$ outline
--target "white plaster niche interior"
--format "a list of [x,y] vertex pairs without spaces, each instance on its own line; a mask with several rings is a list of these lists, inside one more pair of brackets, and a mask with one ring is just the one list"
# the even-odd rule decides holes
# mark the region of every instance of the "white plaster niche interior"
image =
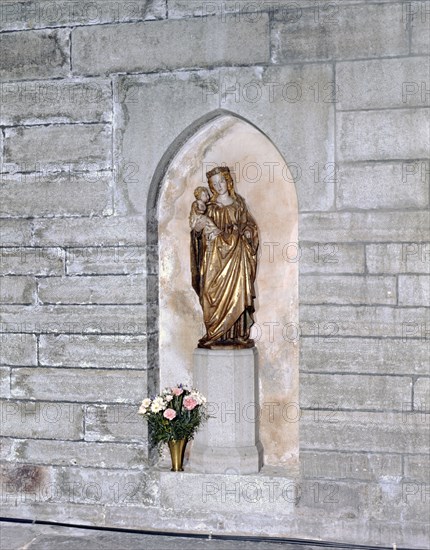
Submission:
[[[189,211],[194,198],[193,191],[198,186],[207,186],[206,172],[217,165],[227,165],[231,170],[237,191],[245,200],[258,225],[260,243],[256,287],[257,294],[255,320],[251,335],[255,340],[259,355],[260,438],[264,448],[264,465],[278,466],[296,463],[299,450],[298,305],[298,210],[295,186],[285,161],[273,143],[254,126],[232,115],[221,115],[204,125],[180,148],[168,167],[161,185],[158,206],[159,266],[159,345],[160,388],[180,382],[192,383],[193,352],[204,333],[202,313],[198,298],[191,285]],[[252,422],[257,412],[250,406],[239,413]]]

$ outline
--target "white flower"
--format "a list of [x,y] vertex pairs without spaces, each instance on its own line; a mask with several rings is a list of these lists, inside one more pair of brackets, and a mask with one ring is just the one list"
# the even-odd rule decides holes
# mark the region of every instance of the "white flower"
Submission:
[[156,413],[157,413],[164,409],[163,408],[159,403],[157,403],[154,401],[151,406],[151,412]]
[[173,397],[172,395],[166,395],[165,398],[166,401],[168,402],[172,401]]
[[141,407],[148,408],[151,404],[151,399],[149,398],[145,398],[142,402]]
[[147,413],[147,408],[143,406],[143,404],[139,407],[138,414],[139,414],[143,415]]

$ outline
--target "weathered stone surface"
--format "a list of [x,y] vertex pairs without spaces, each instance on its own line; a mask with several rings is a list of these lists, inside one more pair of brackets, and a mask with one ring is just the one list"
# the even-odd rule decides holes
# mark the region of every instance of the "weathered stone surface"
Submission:
[[19,276],[10,277],[6,276],[0,278],[0,302],[7,304],[31,304],[35,302],[36,296],[36,281],[33,277]]
[[137,216],[121,217],[113,216],[106,218],[78,219],[38,220],[34,221],[34,245],[39,246],[66,246],[70,247],[89,246],[121,246],[130,244],[134,246],[146,244],[146,224],[144,216]]
[[408,159],[427,159],[430,145],[430,109],[422,108],[418,109],[396,109],[396,110],[344,112],[339,113],[337,117],[337,144],[338,160],[345,161],[387,160]]
[[300,298],[302,304],[396,304],[397,294],[395,277],[388,277],[368,276],[364,277],[356,276],[331,275],[327,276],[309,275],[301,277],[300,284]]
[[37,366],[37,343],[36,336],[28,334],[8,334],[2,333],[0,336],[0,364],[14,366]]
[[429,202],[429,195],[428,182],[423,178],[420,170],[416,170],[414,174],[406,174],[407,164],[402,162],[390,163],[375,163],[343,164],[339,167],[336,203],[337,209],[378,209],[391,208],[395,209],[418,208],[425,208]]
[[[138,413],[138,407],[134,406],[128,406],[117,404],[113,405],[92,405],[86,407],[85,416],[85,440],[90,441],[113,442],[126,442],[147,443],[147,424]],[[141,400],[147,395],[142,387]]]
[[411,4],[405,15],[407,21],[411,26],[411,54],[422,54],[428,56],[430,49],[430,14],[428,0],[421,2],[418,1]]
[[1,219],[0,243],[2,247],[29,246],[32,238],[32,228],[30,220],[21,220]]
[[304,213],[300,215],[299,230],[299,238],[308,241],[331,243],[336,243],[356,241],[378,242],[382,241],[391,242],[420,242],[428,239],[428,227],[430,220],[429,212],[419,211],[380,212],[355,212],[333,213]]
[[[357,375],[316,374],[301,373],[301,385],[300,402],[301,408],[324,409],[350,409],[395,410],[399,411],[412,409],[412,379],[408,377],[401,377]],[[406,404],[410,405],[406,409]]]
[[[16,368],[12,371],[11,380],[11,394],[16,398],[22,398],[44,400],[56,399],[60,394],[62,399],[75,402],[104,402],[137,403],[142,400],[142,394],[146,392],[146,371],[105,370],[40,368],[36,369],[28,368]],[[50,380],[47,386],[46,380]]]
[[111,167],[111,131],[110,126],[101,124],[73,124],[71,125],[35,126],[23,128],[9,128],[5,129],[4,160],[10,167],[14,166],[18,172],[52,170],[57,171],[62,168],[86,170],[106,169]]
[[315,9],[303,10],[301,17],[294,16],[290,21],[285,22],[285,16],[281,13],[275,16],[275,23],[272,30],[273,58],[275,63],[321,60],[344,59],[401,55],[409,53],[408,40],[408,32],[402,19],[402,7],[400,3],[389,5],[366,5],[348,6],[333,4],[331,12],[326,12],[326,17],[315,17]]
[[163,18],[166,16],[166,6],[164,0],[136,0],[131,3],[117,3],[104,0],[87,3],[72,3],[68,0],[59,0],[54,3],[49,0],[23,0],[14,3],[10,2],[0,6],[0,18],[3,30],[15,30],[63,26],[88,25],[104,23],[114,23],[141,20],[147,20]]
[[419,414],[415,412],[396,413],[392,412],[363,412],[345,411],[303,410],[300,424],[301,447],[305,450],[332,450],[384,452],[407,453],[428,453],[428,442],[429,424],[428,420],[423,422]]
[[391,274],[408,273],[426,273],[430,274],[430,243],[423,242],[419,239],[415,242],[396,243],[384,244],[370,244],[366,246],[366,262],[369,273],[387,273]]
[[27,438],[36,438],[66,440],[79,440],[83,438],[83,412],[82,405],[74,403],[37,402],[25,401],[9,400],[1,402],[1,435],[6,437]]
[[129,243],[127,246],[105,247],[69,248],[66,255],[67,273],[70,275],[110,275],[146,274],[146,249],[147,248]]
[[422,481],[430,484],[430,457],[427,455],[406,455],[403,457],[404,465],[404,476],[407,480]]
[[102,277],[96,276],[87,276],[83,277],[79,276],[55,277],[40,279],[38,283],[38,296],[41,303],[46,304],[145,304],[146,292],[146,281],[141,275],[133,276],[111,276],[107,275]]
[[300,308],[300,324],[301,334],[305,336],[323,337],[332,336],[395,337],[408,339],[413,336],[417,338],[426,338],[426,325],[429,321],[429,311],[426,307],[416,308],[398,308],[386,306],[355,306],[305,305]]
[[[55,484],[57,493],[52,500],[59,502],[66,501],[71,497],[71,502],[91,504],[96,503],[108,505],[114,505],[120,503],[124,505],[140,504],[151,505],[158,503],[158,488],[149,472],[138,470],[133,470],[97,468],[54,467]],[[70,488],[75,487],[77,492],[71,493]]]
[[[269,61],[270,54],[269,33],[269,23],[267,15],[256,23],[237,22],[234,17],[228,18],[223,22],[218,22],[216,18],[200,19],[189,21],[162,21],[122,25],[81,27],[74,29],[72,33],[73,50],[71,55],[74,74],[101,74],[107,72],[147,72],[177,68],[200,67],[217,65],[252,64]],[[212,38],[209,46],[206,40],[209,32]],[[122,48],[123,41],[127,41],[127,49]],[[184,36],[188,36],[189,40],[184,41]]]
[[[347,274],[364,273],[365,269],[365,246],[360,244],[318,242],[300,242],[300,249],[296,248],[296,253],[293,245],[290,249],[282,249],[282,260],[294,261],[297,254],[299,258],[299,267],[301,275],[308,274],[345,273]],[[281,260],[279,252],[275,257],[277,261]]]
[[5,399],[11,398],[10,397],[10,368],[8,367],[0,367],[0,398]]
[[66,333],[76,335],[96,334],[100,333],[117,334],[144,334],[146,330],[146,322],[147,308],[143,306],[98,306],[94,305],[82,306],[71,305],[67,306],[15,306],[11,305],[2,307],[2,327],[4,332],[41,333]]
[[62,275],[65,271],[65,251],[60,248],[34,248],[22,246],[22,247],[0,248],[0,274],[5,275]]
[[2,103],[2,111],[0,117],[1,124],[7,126],[23,124],[36,124],[82,122],[109,122],[112,118],[112,90],[110,81],[98,79],[76,79],[72,80],[31,81],[7,83],[2,84],[0,88]]
[[343,62],[336,63],[336,81],[339,87],[337,108],[341,110],[353,110],[379,108],[410,107],[419,107],[428,106],[430,99],[424,94],[429,81],[430,69],[425,57],[403,58],[400,63],[398,59],[385,59]]
[[141,468],[145,465],[147,458],[147,445],[143,442],[139,444],[122,444],[75,442],[44,440],[37,440],[33,439],[25,440],[12,440],[9,450],[3,459],[9,462],[47,464],[65,466],[73,466],[107,468]]
[[148,365],[146,361],[146,336],[106,336],[48,335],[41,335],[39,346],[39,361],[42,366],[59,366],[89,368],[103,368],[146,369]]
[[402,455],[359,453],[315,452],[307,451],[302,451],[300,455],[301,470],[303,477],[313,479],[317,478],[334,479],[353,479],[367,481],[377,481],[395,478],[399,479],[402,475]]
[[[418,378],[414,385],[414,409],[421,413],[425,411],[430,413],[430,378]],[[426,373],[430,376],[430,371]],[[430,421],[430,417],[426,418]]]
[[183,473],[162,471],[160,475],[160,495],[162,506],[169,509],[178,508],[182,509],[189,508],[190,501],[199,503],[199,508],[202,512],[209,511],[223,512],[227,505],[230,513],[253,514],[267,512],[269,508],[272,514],[290,515],[294,509],[295,500],[298,496],[296,484],[293,477],[288,478],[261,473],[242,476],[236,475],[208,474],[202,475],[189,472]]
[[23,183],[20,178],[14,175],[14,181],[9,181],[0,185],[0,214],[4,217],[46,217],[107,215],[112,214],[112,192],[110,188],[111,176],[107,174],[101,173],[96,175],[92,174],[73,176],[63,174],[55,177],[55,182],[45,176],[40,177],[36,176],[36,182]]
[[19,507],[9,504],[4,510],[9,518],[15,518],[19,519],[35,517],[35,514],[41,520],[50,521],[57,516],[60,520],[66,517],[68,522],[83,525],[103,525],[104,521],[105,507],[94,503],[90,506],[69,502],[62,503],[60,508],[58,503],[53,503],[49,501],[49,492],[47,497],[46,495],[37,502],[22,502]]
[[429,370],[428,363],[428,343],[425,338],[417,339],[410,338],[406,339],[352,338],[336,338],[324,336],[324,332],[329,334],[329,326],[326,331],[319,331],[323,334],[318,337],[306,337],[301,339],[300,352],[300,368],[302,372],[353,373],[394,374],[398,375],[413,374],[428,374]]
[[426,275],[399,275],[398,281],[399,287],[399,305],[410,306],[429,305],[430,301],[430,276]]
[[18,32],[5,33],[0,36],[2,51],[2,55],[0,63],[0,77],[3,81],[8,80],[47,78],[66,76],[69,71],[70,53],[69,30],[51,30],[29,31],[24,35]]

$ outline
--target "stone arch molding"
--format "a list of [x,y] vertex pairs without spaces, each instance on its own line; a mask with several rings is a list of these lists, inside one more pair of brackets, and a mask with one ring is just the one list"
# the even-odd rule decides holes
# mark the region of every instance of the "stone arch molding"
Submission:
[[177,138],[161,160],[153,178],[148,198],[148,242],[151,252],[148,257],[148,296],[153,296],[155,310],[152,314],[149,356],[157,357],[151,385],[154,389],[182,381],[192,382],[192,352],[204,330],[199,302],[190,284],[188,215],[195,187],[206,184],[205,171],[216,165],[227,165],[232,170],[237,190],[245,199],[258,224],[260,233],[260,247],[257,280],[256,323],[252,330],[259,352],[259,374],[260,408],[258,412],[252,403],[235,414],[252,423],[258,413],[260,420],[260,436],[265,450],[264,463],[278,465],[298,458],[298,422],[299,418],[298,395],[298,261],[298,214],[297,197],[293,179],[282,156],[267,136],[249,122],[230,113],[216,111],[193,124]]

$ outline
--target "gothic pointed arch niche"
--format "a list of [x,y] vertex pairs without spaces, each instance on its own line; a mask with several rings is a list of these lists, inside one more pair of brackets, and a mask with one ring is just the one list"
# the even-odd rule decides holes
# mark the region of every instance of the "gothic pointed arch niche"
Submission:
[[[204,331],[201,308],[191,284],[189,252],[190,240],[188,217],[195,187],[207,184],[205,172],[216,165],[228,165],[233,174],[236,189],[245,199],[260,229],[260,245],[256,287],[257,291],[255,323],[252,333],[259,351],[260,435],[265,451],[264,464],[280,465],[298,458],[299,437],[298,380],[298,210],[295,186],[285,160],[268,137],[252,124],[230,113],[217,112],[198,122],[175,141],[161,162],[151,186],[148,209],[148,242],[152,250],[148,262],[148,296],[153,296],[157,314],[149,351],[152,357],[158,356],[158,372],[153,372],[153,388],[161,387],[183,381],[192,383],[192,353]],[[256,412],[254,406],[250,405],[239,413],[245,420],[254,421]]]

